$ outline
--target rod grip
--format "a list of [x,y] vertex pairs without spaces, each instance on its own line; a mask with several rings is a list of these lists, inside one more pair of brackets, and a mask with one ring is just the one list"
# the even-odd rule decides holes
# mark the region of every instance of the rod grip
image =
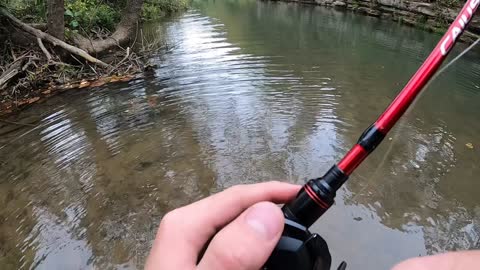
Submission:
[[284,213],[285,217],[297,222],[308,228],[319,218],[333,205],[336,192],[348,178],[346,174],[335,165],[333,165],[323,177],[310,180],[304,185],[297,195],[295,199],[283,206],[282,210]]
[[324,214],[333,203],[333,199],[326,202],[319,198],[314,196],[311,186],[313,180],[310,180],[299,192],[294,200],[286,204],[281,208],[286,218],[290,219],[299,223],[308,228],[321,216]]

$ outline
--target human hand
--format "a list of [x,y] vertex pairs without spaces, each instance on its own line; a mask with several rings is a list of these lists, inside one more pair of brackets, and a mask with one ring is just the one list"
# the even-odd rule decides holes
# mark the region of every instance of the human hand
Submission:
[[391,270],[475,270],[480,269],[480,251],[463,251],[461,252],[453,252],[431,256],[423,257],[416,258],[407,260],[397,265]]
[[[172,211],[166,214],[162,220],[145,267],[146,270],[178,270],[182,269],[193,270],[221,270],[225,269],[234,270],[258,270],[263,266],[273,250],[279,239],[283,230],[284,218],[280,208],[273,203],[284,203],[294,198],[301,186],[278,182],[269,182],[257,184],[236,186],[194,203]],[[202,258],[197,265],[199,254],[210,239],[212,239]]]

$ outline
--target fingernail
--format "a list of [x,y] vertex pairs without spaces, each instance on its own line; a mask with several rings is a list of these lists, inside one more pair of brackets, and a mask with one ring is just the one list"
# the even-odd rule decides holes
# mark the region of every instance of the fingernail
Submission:
[[265,203],[259,203],[250,208],[245,216],[247,225],[258,235],[266,240],[270,240],[280,233],[283,227],[283,222],[281,214],[277,206],[272,203],[263,202]]

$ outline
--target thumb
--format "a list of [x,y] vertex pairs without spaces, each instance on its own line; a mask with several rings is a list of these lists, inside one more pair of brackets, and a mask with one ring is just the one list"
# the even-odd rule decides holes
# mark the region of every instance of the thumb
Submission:
[[284,217],[279,207],[272,203],[268,202],[262,202],[256,204],[245,210],[242,214],[216,234],[206,251],[202,259],[198,265],[197,270],[222,270],[226,269],[233,270],[258,270],[263,266],[273,250],[279,239],[283,230],[284,224]]

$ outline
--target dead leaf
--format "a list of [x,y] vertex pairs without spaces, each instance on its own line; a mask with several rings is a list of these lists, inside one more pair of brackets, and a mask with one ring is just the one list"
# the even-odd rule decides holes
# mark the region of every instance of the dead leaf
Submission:
[[117,82],[121,80],[121,78],[115,75],[113,75],[112,77],[111,75],[109,82]]
[[467,143],[465,144],[467,148],[472,149],[474,148],[473,144],[471,143]]
[[91,87],[98,87],[103,85],[106,84],[107,81],[104,79],[101,79],[97,80],[91,83],[90,86]]
[[148,96],[147,99],[148,105],[151,107],[155,107],[157,105],[157,101],[158,97],[156,96]]
[[44,91],[43,90],[42,94],[47,95],[51,93],[51,90],[49,89]]
[[31,104],[39,100],[41,98],[39,97],[32,97],[34,98],[29,98],[27,102],[29,103],[27,104]]
[[76,86],[70,83],[68,83],[64,85],[63,88],[66,89],[70,89],[75,87]]
[[22,100],[18,101],[15,101],[14,103],[17,107],[20,106],[21,106],[27,103],[27,100]]
[[89,86],[90,84],[91,83],[85,80],[82,80],[79,85],[79,88],[84,88]]
[[123,77],[120,79],[120,81],[125,82],[127,82],[131,80],[132,78],[133,80],[133,76],[131,75],[127,75]]

